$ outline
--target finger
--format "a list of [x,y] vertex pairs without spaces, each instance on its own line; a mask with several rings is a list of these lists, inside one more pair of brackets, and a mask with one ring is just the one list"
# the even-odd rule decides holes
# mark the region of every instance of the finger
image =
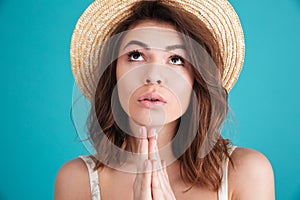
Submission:
[[[157,179],[152,181],[156,182],[159,182],[159,189],[152,188],[152,192],[155,198],[153,198],[154,200],[157,199],[176,199],[171,186],[166,169],[166,165],[165,161],[162,160],[161,164],[165,167],[158,170],[156,170],[154,176],[153,174],[153,179]],[[158,163],[160,162],[155,161]],[[161,196],[162,195],[164,196]]]
[[159,162],[156,166],[159,167],[154,169],[158,169],[162,167],[160,162],[159,161],[161,160],[160,157],[157,145],[157,141],[154,139],[150,139],[149,142],[149,154],[148,156],[150,160],[155,160]]
[[147,131],[146,127],[143,126],[139,128],[139,135],[140,133],[139,137],[143,139],[147,139],[148,136],[146,135],[148,134]]
[[157,133],[155,128],[150,129],[147,133],[147,135],[148,139],[153,138],[157,139]]
[[140,132],[141,138],[139,141],[138,150],[138,156],[137,165],[138,173],[142,173],[143,172],[143,168],[145,160],[148,160],[148,144],[147,135],[147,131],[145,127],[141,127],[143,128],[140,128]]
[[151,193],[150,188],[151,190],[151,183],[152,169],[152,165],[150,160],[146,160],[144,164],[144,170],[145,174],[144,172],[142,176],[141,190],[144,191],[148,191],[148,189]]
[[[152,160],[160,161],[161,160],[160,157],[157,144],[156,136],[152,136],[154,137],[149,138],[149,159]],[[162,163],[158,162],[159,163],[155,169],[155,170],[161,168],[161,164]],[[155,131],[156,130],[150,130],[152,131],[152,135],[157,135]]]
[[[159,181],[161,185],[162,189],[168,189],[170,184],[169,181],[168,176],[165,165],[165,163],[162,159],[161,164],[162,167],[157,170],[156,169],[156,174]],[[157,161],[155,161],[156,165],[157,165],[160,163]]]
[[133,187],[134,197],[135,200],[148,200],[152,199],[151,196],[151,175],[152,177],[151,170],[152,168],[151,161],[147,160],[144,163],[143,170],[146,173],[141,173],[137,174]]
[[[163,194],[161,184],[161,180],[159,179],[158,172],[157,170],[152,170],[151,183],[151,188],[153,199],[161,199],[163,198]],[[155,165],[159,164],[156,162],[158,161],[152,160],[152,169],[158,167]]]
[[168,181],[169,181],[169,179],[167,171],[166,162],[163,160],[161,160],[162,166],[163,171],[165,176]]

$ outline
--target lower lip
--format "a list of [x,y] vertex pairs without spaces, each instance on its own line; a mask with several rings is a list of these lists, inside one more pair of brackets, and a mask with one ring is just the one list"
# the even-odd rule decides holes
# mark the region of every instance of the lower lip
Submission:
[[138,101],[140,105],[141,105],[146,108],[153,108],[165,105],[165,102],[159,101],[150,102],[152,101],[141,100],[143,101]]

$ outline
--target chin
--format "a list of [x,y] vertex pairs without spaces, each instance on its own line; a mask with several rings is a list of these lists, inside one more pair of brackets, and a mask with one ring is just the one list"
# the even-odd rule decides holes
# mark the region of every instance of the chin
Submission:
[[132,113],[131,117],[130,117],[135,124],[139,126],[151,127],[155,127],[160,126],[158,127],[164,126],[173,122],[178,121],[178,119],[182,116],[173,116],[173,117],[162,115],[157,115],[154,113],[149,112],[146,114],[142,114]]
[[136,115],[135,117],[131,117],[131,118],[133,121],[135,123],[140,126],[150,127],[153,126],[162,126],[168,123],[164,118],[160,117],[161,118],[156,117],[152,117],[148,115],[149,116],[140,116]]

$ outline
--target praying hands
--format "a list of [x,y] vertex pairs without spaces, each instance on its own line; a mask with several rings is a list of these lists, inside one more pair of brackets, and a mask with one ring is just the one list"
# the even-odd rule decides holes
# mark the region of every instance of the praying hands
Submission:
[[157,134],[153,128],[147,132],[146,128],[142,127],[140,132],[141,134],[138,151],[141,154],[140,159],[138,162],[138,170],[139,172],[136,177],[133,188],[134,192],[134,199],[137,200],[152,200],[152,199],[156,200],[160,199],[169,200],[174,200],[176,199],[170,184],[166,168],[166,163],[162,160],[161,160],[158,152],[157,139]]

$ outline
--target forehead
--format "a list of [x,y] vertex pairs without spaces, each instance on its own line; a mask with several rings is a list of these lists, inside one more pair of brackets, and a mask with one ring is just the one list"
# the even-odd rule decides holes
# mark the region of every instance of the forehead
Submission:
[[164,49],[169,46],[172,45],[179,45],[183,44],[182,40],[180,36],[180,33],[176,31],[175,27],[169,24],[151,21],[146,21],[142,22],[137,24],[138,25],[133,26],[126,32],[125,37],[124,37],[120,48],[122,49],[131,41],[136,40],[134,41],[139,41],[145,43],[150,48],[160,49]]

